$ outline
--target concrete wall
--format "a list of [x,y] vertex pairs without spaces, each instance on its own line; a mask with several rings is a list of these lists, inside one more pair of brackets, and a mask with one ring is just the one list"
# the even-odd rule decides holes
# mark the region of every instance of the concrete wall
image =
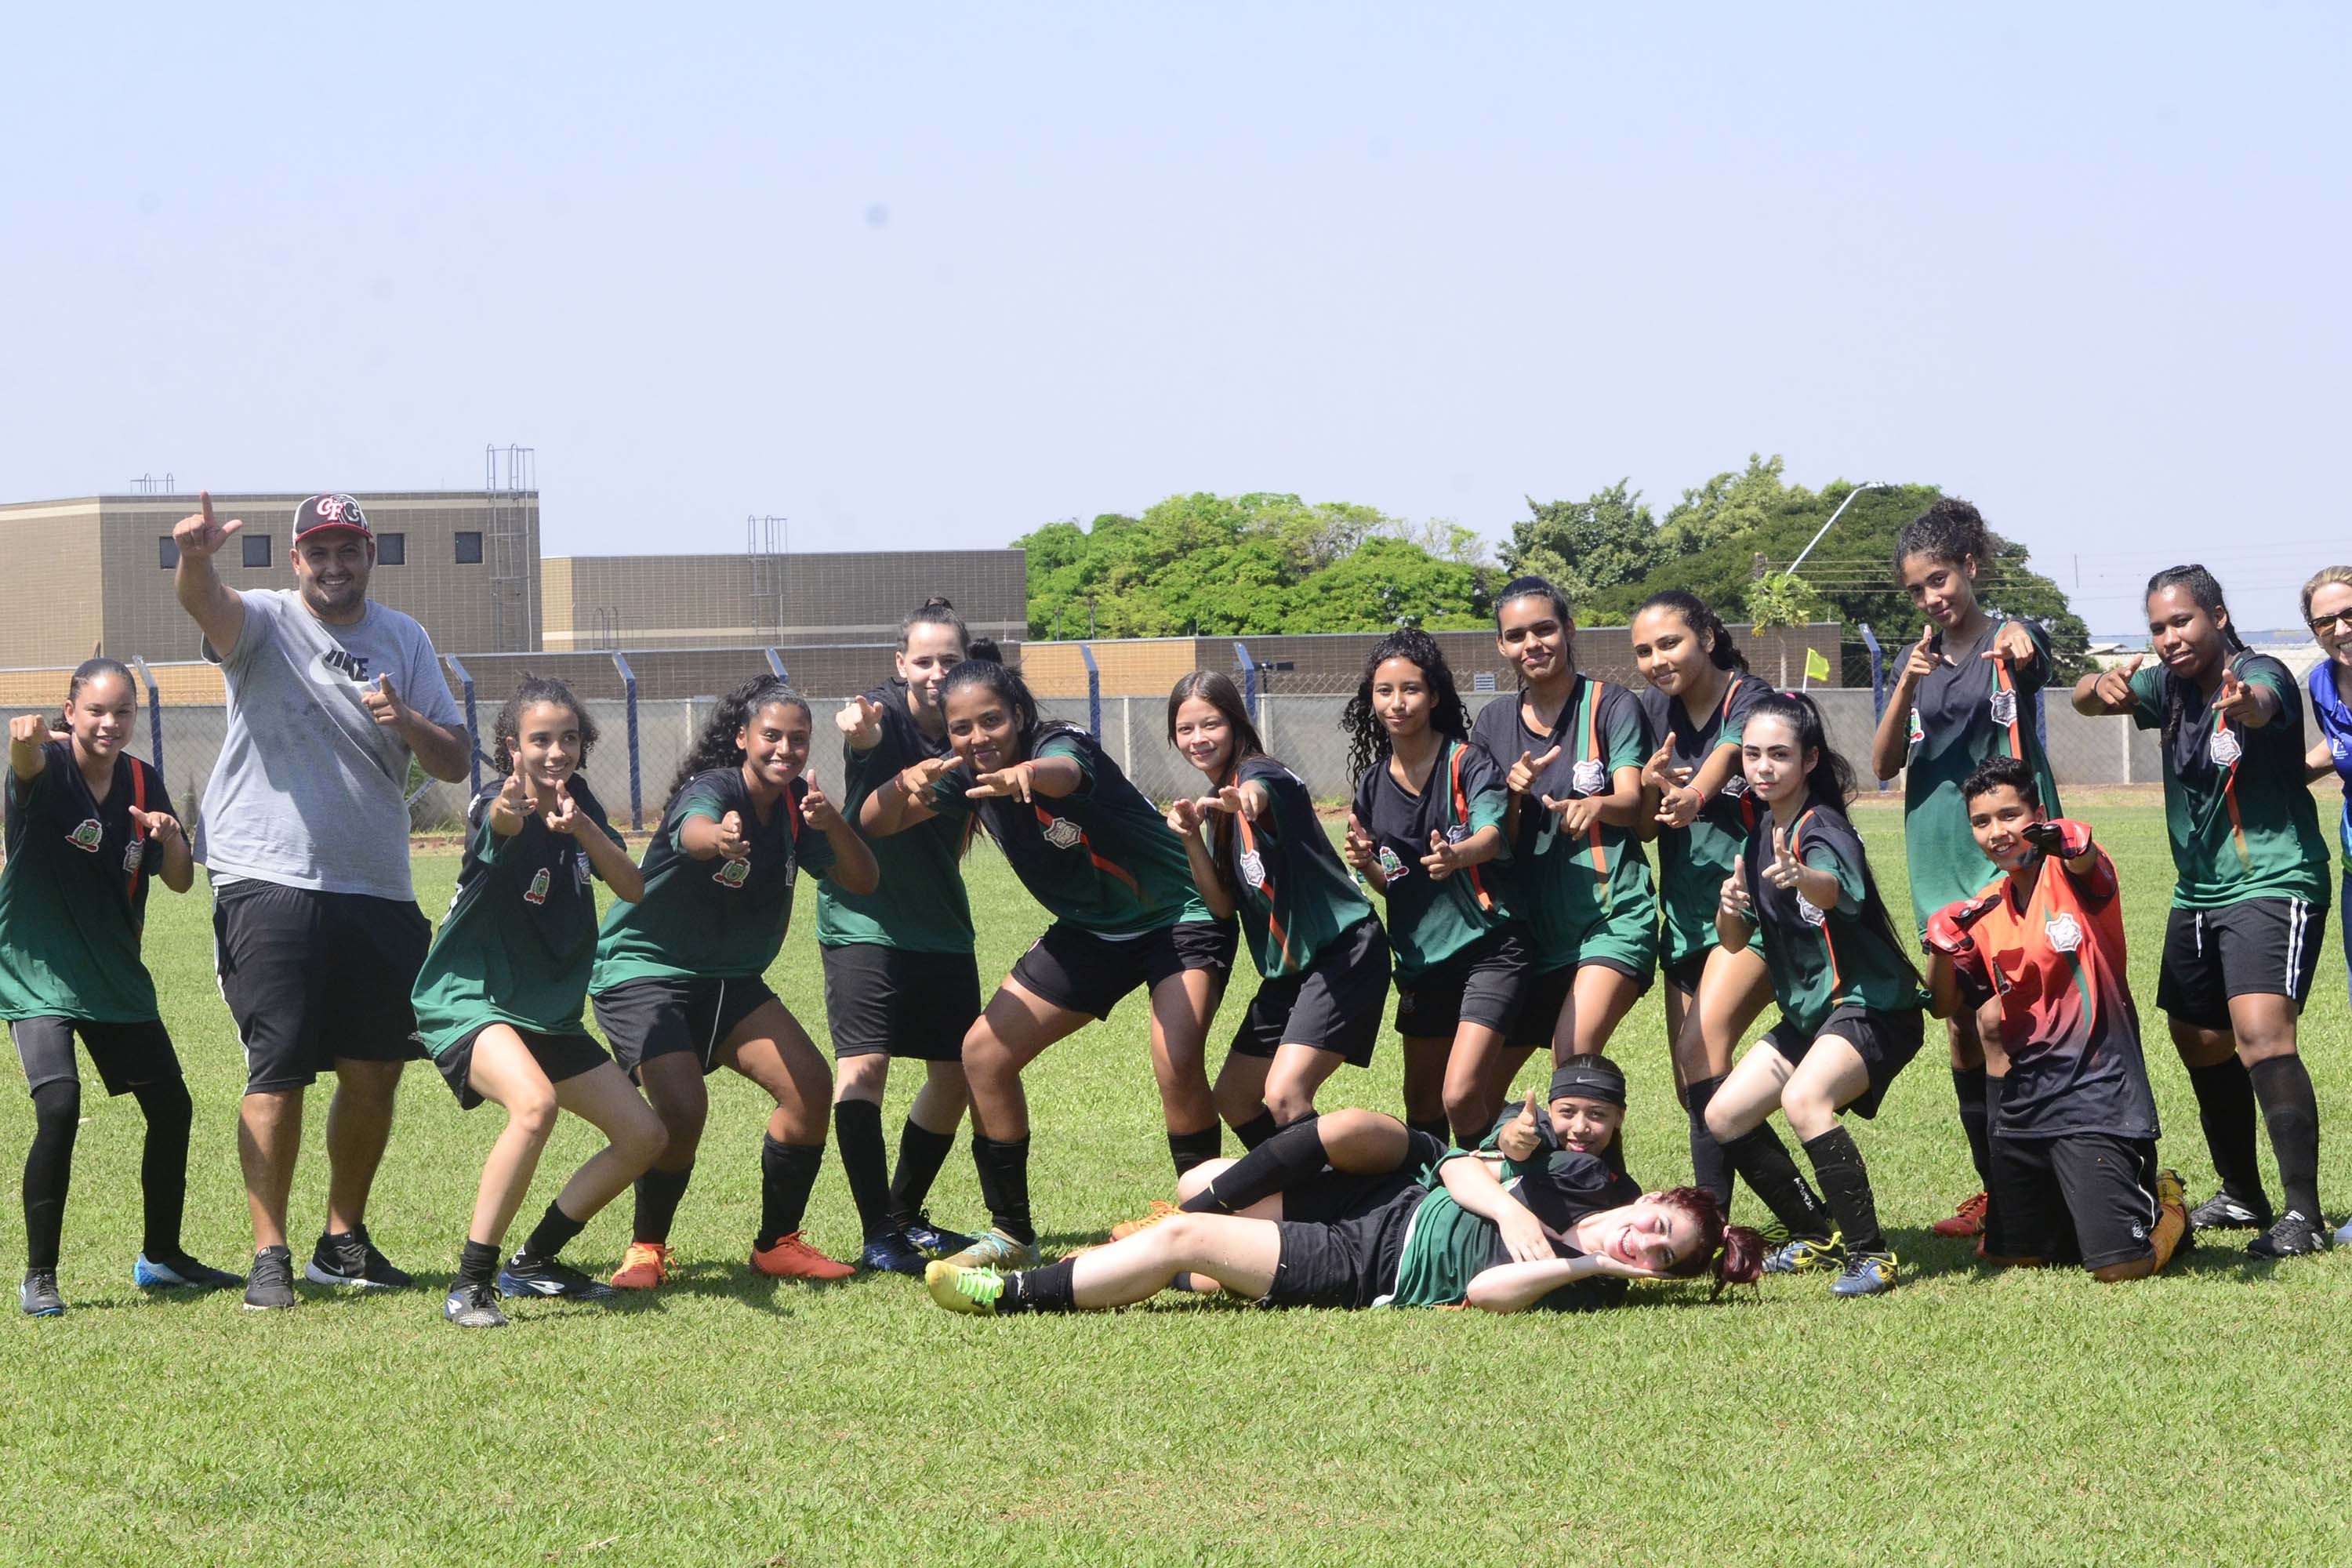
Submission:
[[893,643],[904,616],[935,594],[950,596],[975,636],[1018,638],[1026,624],[1025,552],[1015,550],[823,552],[781,555],[781,622],[775,600],[760,601],[751,558],[740,554],[594,556],[557,557],[542,564],[550,609],[544,646],[557,652],[611,645],[615,626],[622,648],[708,647],[730,644]]
[[101,509],[98,499],[0,506],[0,562],[5,562],[8,591],[7,614],[0,618],[0,664],[17,666],[73,664],[89,656],[105,633],[104,615],[110,574],[100,551]]

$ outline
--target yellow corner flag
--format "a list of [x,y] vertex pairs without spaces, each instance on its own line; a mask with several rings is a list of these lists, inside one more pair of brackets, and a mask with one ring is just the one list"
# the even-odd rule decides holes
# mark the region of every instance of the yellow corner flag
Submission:
[[1812,679],[1820,679],[1827,681],[1831,675],[1831,668],[1827,657],[1818,649],[1808,648],[1805,658],[1805,679],[1807,685]]

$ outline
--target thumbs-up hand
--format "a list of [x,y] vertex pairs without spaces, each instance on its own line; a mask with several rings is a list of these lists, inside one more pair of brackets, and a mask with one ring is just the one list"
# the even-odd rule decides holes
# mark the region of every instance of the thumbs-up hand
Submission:
[[2115,711],[2128,710],[2135,701],[2130,678],[2142,667],[2146,655],[2135,655],[2127,662],[2103,671],[2095,683],[2095,695],[2103,707]]
[[844,823],[830,798],[812,777],[800,803],[803,818],[809,826],[820,832],[828,833]]
[[868,750],[879,742],[884,709],[880,703],[861,695],[845,703],[835,715],[835,727],[857,751]]
[[384,672],[379,675],[375,688],[362,689],[362,701],[379,726],[396,729],[404,727],[410,721],[411,711],[401,700],[391,676]]
[[740,812],[730,811],[719,820],[718,845],[719,852],[722,858],[733,861],[747,860],[751,849],[744,832]]
[[1512,794],[1523,795],[1530,792],[1538,776],[1559,756],[1561,748],[1556,744],[1539,758],[1523,751],[1520,758],[1511,766],[1507,776],[1507,786]]
[[1498,1151],[1513,1162],[1522,1163],[1532,1158],[1540,1146],[1540,1120],[1549,1115],[1542,1104],[1540,1089],[1530,1089],[1519,1112],[1499,1131],[1496,1144]]

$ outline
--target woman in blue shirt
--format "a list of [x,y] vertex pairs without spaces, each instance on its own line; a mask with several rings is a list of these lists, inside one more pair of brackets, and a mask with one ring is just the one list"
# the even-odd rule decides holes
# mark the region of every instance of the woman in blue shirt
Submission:
[[[2346,801],[2339,821],[2340,922],[2347,963],[2347,987],[2352,987],[2352,566],[2331,565],[2316,573],[2302,588],[2303,616],[2326,657],[2308,672],[2305,684],[2319,733],[2305,760],[2309,781],[2316,782],[2334,773],[2343,781]],[[2352,1220],[2336,1233],[2338,1244],[2352,1243]]]

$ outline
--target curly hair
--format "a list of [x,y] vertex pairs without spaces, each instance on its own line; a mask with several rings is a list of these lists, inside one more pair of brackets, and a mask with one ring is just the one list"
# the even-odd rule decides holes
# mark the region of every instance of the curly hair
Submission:
[[536,703],[550,703],[568,709],[574,717],[581,739],[581,752],[576,765],[583,765],[600,736],[599,728],[567,686],[560,680],[528,673],[494,719],[492,761],[500,775],[512,772],[515,749],[519,743],[520,718],[525,709]]
[[1893,564],[1899,577],[1905,562],[1916,555],[1957,565],[1972,556],[1980,570],[1991,566],[1991,535],[1976,506],[1958,497],[1938,497],[1927,510],[1902,528],[1895,542]]
[[1348,738],[1349,778],[1359,780],[1388,756],[1392,745],[1386,728],[1373,709],[1373,677],[1381,664],[1392,658],[1404,658],[1420,668],[1432,691],[1431,724],[1440,734],[1466,742],[1470,730],[1469,717],[1457,691],[1454,677],[1439,646],[1427,632],[1406,627],[1383,637],[1367,655],[1358,689],[1343,711],[1339,725]]
[[672,781],[668,794],[674,798],[690,779],[701,773],[741,765],[746,754],[735,738],[763,709],[780,704],[799,709],[804,716],[812,715],[809,702],[786,682],[770,674],[748,681],[728,693],[698,734]]

